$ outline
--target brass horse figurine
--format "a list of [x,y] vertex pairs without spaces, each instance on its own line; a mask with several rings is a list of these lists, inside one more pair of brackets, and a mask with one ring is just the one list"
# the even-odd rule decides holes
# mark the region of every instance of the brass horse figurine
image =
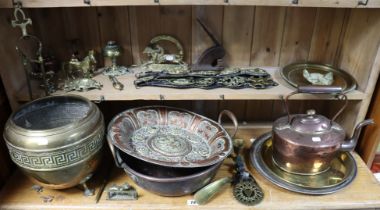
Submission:
[[81,61],[78,60],[78,59],[74,54],[68,64],[68,69],[67,67],[68,73],[68,77],[70,77],[75,80],[77,75],[82,75],[79,77],[88,78],[92,78],[93,74],[96,69],[96,62],[97,64],[94,54],[94,50],[90,50],[85,58]]

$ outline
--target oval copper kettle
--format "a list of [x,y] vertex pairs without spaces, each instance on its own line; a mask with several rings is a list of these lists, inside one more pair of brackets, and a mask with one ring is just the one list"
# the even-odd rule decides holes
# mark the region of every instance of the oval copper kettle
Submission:
[[[372,119],[365,120],[357,125],[352,138],[346,139],[346,132],[338,123],[334,122],[338,115],[342,113],[347,104],[347,96],[342,93],[341,87],[323,86],[305,86],[298,87],[297,91],[290,93],[285,99],[285,104],[288,115],[280,118],[275,121],[273,127],[273,162],[282,169],[290,173],[310,175],[321,173],[329,169],[330,163],[338,151],[350,151],[354,149],[363,126],[374,123]],[[333,94],[340,99],[345,101],[344,105],[331,120],[321,115],[316,114],[314,110],[308,110],[306,114],[296,114],[290,115],[287,102],[289,97],[299,93],[324,94]]]

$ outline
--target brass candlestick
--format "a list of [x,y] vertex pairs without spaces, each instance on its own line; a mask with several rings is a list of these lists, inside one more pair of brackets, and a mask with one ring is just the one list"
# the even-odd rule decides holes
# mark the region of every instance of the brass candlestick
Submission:
[[112,83],[114,88],[119,90],[123,90],[124,86],[123,84],[118,81],[116,77],[130,73],[129,69],[123,66],[118,66],[116,62],[117,56],[118,58],[121,54],[121,50],[119,45],[117,45],[115,41],[108,41],[106,46],[104,47],[103,52],[103,56],[106,58],[110,58],[112,62],[111,66],[107,67],[104,67],[103,72],[103,74],[109,77]]

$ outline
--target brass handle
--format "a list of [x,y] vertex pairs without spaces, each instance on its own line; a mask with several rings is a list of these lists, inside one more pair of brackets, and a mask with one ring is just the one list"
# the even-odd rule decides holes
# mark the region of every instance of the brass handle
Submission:
[[202,188],[201,190],[197,191],[194,195],[194,199],[197,203],[197,204],[201,205],[205,204],[214,196],[227,184],[232,182],[232,180],[230,177],[226,177],[215,181]]
[[342,92],[343,91],[341,87],[337,86],[316,86],[310,85],[312,86],[299,86],[297,89],[297,93],[302,93],[319,94],[337,94]]
[[339,99],[340,100],[344,100],[345,102],[341,109],[338,111],[330,121],[330,124],[341,114],[348,104],[347,96],[342,92],[342,88],[337,86],[299,86],[296,91],[292,92],[285,97],[285,107],[288,117],[288,121],[289,125],[291,123],[291,119],[289,110],[288,101],[291,96],[301,93],[316,94],[335,94],[335,97]]
[[234,127],[234,131],[231,133],[233,134],[229,136],[232,138],[234,138],[238,130],[238,122],[236,117],[231,111],[227,110],[222,110],[224,111],[221,111],[218,117],[218,122],[221,126],[221,122],[223,115],[225,115],[230,118],[233,123]]

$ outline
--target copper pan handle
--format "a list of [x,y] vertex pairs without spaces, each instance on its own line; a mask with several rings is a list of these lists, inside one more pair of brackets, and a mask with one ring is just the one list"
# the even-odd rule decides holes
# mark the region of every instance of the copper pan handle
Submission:
[[234,138],[237,132],[238,128],[238,122],[236,117],[231,111],[227,110],[222,110],[224,111],[221,111],[218,117],[218,122],[221,126],[221,123],[223,115],[225,115],[230,118],[233,123],[234,126],[234,130],[230,136],[232,137],[230,138]]
[[115,165],[120,168],[122,168],[123,162],[119,154],[119,153],[115,147],[111,142],[111,137],[107,135],[107,142],[111,152],[113,158],[115,162]]
[[331,124],[343,111],[346,107],[348,103],[347,97],[343,92],[342,88],[337,86],[299,86],[296,91],[292,92],[285,97],[285,106],[288,117],[288,123],[290,123],[291,119],[289,110],[288,101],[291,96],[301,93],[314,94],[334,94],[335,97],[345,102],[341,109],[338,111],[330,121]]

